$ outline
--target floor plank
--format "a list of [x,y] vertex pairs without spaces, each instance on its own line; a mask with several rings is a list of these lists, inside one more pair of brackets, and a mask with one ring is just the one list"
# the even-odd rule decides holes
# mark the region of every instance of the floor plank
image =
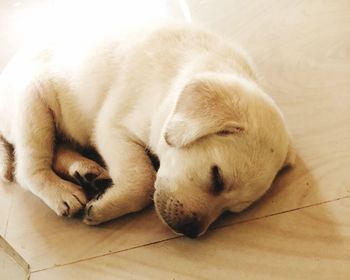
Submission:
[[350,254],[350,198],[325,204],[232,226],[216,230],[197,240],[181,238],[82,262],[39,272],[32,274],[32,280],[53,279],[126,279],[130,280],[161,279],[254,279],[260,280],[267,279],[349,279],[350,268],[349,264]]
[[38,199],[22,189],[17,188],[14,200],[13,207],[8,225],[6,239],[27,262],[31,265],[31,269],[35,270],[54,266],[92,257],[106,254],[150,243],[159,240],[163,240],[173,236],[172,232],[160,222],[153,209],[146,210],[141,213],[127,216],[112,222],[96,227],[84,225],[80,219],[72,219],[59,217]]

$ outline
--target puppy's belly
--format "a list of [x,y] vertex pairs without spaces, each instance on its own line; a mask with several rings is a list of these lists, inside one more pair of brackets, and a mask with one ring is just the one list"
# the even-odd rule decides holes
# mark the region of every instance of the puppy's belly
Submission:
[[72,128],[62,127],[62,125],[61,125],[58,130],[59,134],[65,138],[78,144],[81,146],[86,147],[91,145],[91,140],[90,142],[91,136],[91,134],[87,132],[87,130],[78,129]]
[[91,137],[93,128],[94,120],[90,117],[85,117],[81,112],[77,111],[76,116],[70,115],[72,116],[65,116],[59,120],[56,120],[56,126],[58,130],[59,134],[60,134],[66,138],[75,142],[82,146],[91,146]]
[[60,92],[58,93],[54,103],[58,106],[52,106],[54,109],[56,126],[61,134],[79,144],[82,146],[91,146],[91,139],[97,117],[104,100],[104,95],[97,92],[86,92],[69,90],[71,91]]

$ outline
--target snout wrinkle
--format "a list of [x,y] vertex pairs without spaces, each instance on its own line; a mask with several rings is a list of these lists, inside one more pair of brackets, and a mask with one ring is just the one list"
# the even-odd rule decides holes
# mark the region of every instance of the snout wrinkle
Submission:
[[155,204],[159,214],[165,223],[173,230],[177,233],[181,233],[191,238],[197,237],[200,233],[201,227],[197,214],[186,210],[182,202],[175,198],[167,192],[161,191],[157,191],[155,194]]
[[166,192],[156,192],[156,200],[155,198],[156,206],[157,208],[159,213],[163,219],[168,225],[174,229],[179,222],[180,222],[185,213],[183,205],[180,201],[172,197]]

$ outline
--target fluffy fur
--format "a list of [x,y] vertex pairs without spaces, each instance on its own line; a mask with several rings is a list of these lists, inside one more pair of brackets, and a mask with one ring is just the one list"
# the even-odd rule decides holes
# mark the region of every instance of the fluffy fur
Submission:
[[[0,77],[0,166],[1,178],[9,179],[10,159],[9,146],[15,148],[17,182],[40,198],[59,215],[71,216],[85,207],[84,223],[97,224],[142,209],[150,203],[155,189],[154,199],[159,216],[175,231],[194,237],[205,232],[209,225],[225,210],[241,211],[260,197],[270,186],[277,172],[285,165],[293,162],[293,155],[283,117],[273,101],[259,86],[249,59],[240,49],[215,35],[191,26],[169,25],[128,36],[98,40],[83,45],[74,42],[55,44],[22,52],[10,62]],[[55,158],[55,138],[57,133],[82,146],[93,146],[100,154],[104,160],[114,184],[102,195],[88,202],[85,193],[75,184],[56,175],[73,176],[77,170],[84,174],[88,173],[89,168],[75,167],[74,162],[85,161],[71,151],[59,150]],[[146,147],[157,154],[161,163],[157,176],[146,153]],[[101,169],[95,177],[101,174],[106,177],[106,171]]]

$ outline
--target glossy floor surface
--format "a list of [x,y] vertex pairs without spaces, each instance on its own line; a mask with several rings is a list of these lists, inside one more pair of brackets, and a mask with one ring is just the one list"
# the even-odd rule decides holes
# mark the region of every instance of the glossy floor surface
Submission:
[[0,184],[0,233],[30,265],[32,279],[277,279],[350,279],[350,52],[350,1],[326,1],[281,0],[277,1],[243,0],[121,1],[85,1],[55,1],[35,0],[19,1],[1,0],[0,5],[0,68],[24,41],[36,37],[32,33],[53,15],[62,20],[59,25],[87,22],[113,21],[122,16],[128,20],[146,20],[150,18],[178,18],[199,23],[239,42],[252,56],[263,79],[263,86],[277,102],[284,114],[291,130],[298,156],[295,168],[285,172],[278,177],[265,197],[248,210],[238,215],[226,215],[217,222],[204,237],[194,240],[176,236],[160,222],[152,208],[97,227],[86,226],[77,219],[59,218],[38,199],[15,184]]

